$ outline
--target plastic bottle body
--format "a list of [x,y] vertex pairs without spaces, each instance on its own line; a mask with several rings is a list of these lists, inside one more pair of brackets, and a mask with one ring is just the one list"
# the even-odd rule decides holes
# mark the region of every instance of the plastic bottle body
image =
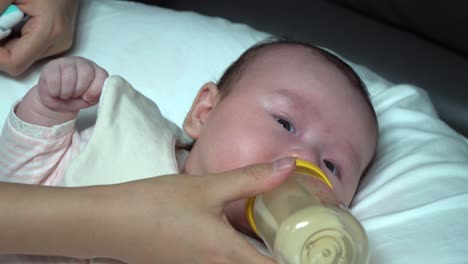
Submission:
[[[275,259],[280,263],[296,264],[300,263],[321,264],[329,263],[344,264],[363,264],[368,263],[369,255],[367,238],[361,225],[339,201],[336,197],[330,183],[323,179],[324,175],[317,177],[309,171],[305,171],[299,168],[293,176],[288,179],[280,186],[271,191],[258,196],[251,200],[247,210],[250,222],[253,229],[265,243]],[[315,169],[319,169],[312,165]]]

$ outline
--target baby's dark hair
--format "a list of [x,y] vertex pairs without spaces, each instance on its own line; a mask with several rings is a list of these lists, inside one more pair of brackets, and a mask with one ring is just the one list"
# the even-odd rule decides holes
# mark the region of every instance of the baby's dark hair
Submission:
[[222,97],[226,96],[234,85],[241,77],[244,71],[255,58],[270,47],[281,45],[296,45],[308,48],[316,55],[318,55],[339,69],[347,78],[363,97],[370,108],[373,116],[377,120],[375,111],[370,100],[369,94],[364,83],[351,66],[334,54],[326,50],[309,43],[281,38],[273,38],[257,43],[242,53],[240,57],[227,68],[217,83],[217,85]]

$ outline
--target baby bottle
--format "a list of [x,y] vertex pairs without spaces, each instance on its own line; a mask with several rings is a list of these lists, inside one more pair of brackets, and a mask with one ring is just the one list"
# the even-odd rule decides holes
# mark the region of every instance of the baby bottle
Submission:
[[366,264],[369,260],[368,241],[364,230],[360,223],[356,220],[334,194],[333,187],[326,175],[316,166],[303,160],[296,160],[296,169],[294,174],[278,187],[268,192],[249,199],[246,208],[248,221],[254,232],[263,240],[277,262],[281,264]]

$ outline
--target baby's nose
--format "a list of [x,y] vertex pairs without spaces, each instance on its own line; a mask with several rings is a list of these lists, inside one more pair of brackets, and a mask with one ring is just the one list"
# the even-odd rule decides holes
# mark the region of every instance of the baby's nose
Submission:
[[320,159],[319,155],[315,152],[304,148],[298,148],[296,149],[292,149],[290,152],[289,156],[292,157],[299,159],[302,159],[314,164],[320,167]]

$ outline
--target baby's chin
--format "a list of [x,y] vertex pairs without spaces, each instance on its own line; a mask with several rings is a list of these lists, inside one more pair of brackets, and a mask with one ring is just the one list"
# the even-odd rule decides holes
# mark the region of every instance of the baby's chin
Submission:
[[244,199],[233,202],[226,206],[225,211],[226,216],[229,222],[233,228],[240,232],[253,238],[259,239],[255,233],[254,233],[249,224],[246,216],[246,212],[245,208],[246,204],[246,199]]

